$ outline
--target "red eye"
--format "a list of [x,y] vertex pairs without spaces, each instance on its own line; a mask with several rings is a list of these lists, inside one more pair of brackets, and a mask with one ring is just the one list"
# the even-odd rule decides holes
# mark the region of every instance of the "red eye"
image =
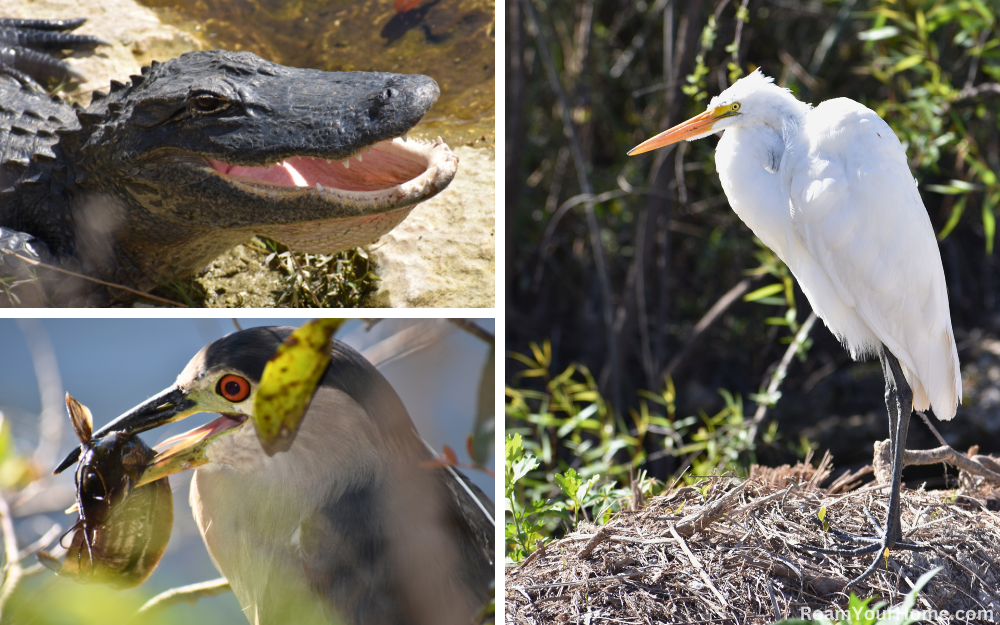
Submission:
[[251,388],[249,383],[245,378],[231,374],[227,374],[220,379],[217,386],[217,393],[232,402],[237,403],[243,401],[249,396]]

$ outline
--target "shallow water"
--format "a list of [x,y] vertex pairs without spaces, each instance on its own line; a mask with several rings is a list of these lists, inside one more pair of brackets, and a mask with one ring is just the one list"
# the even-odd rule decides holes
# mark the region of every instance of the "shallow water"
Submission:
[[452,146],[472,142],[485,136],[492,146],[495,135],[495,46],[495,0],[428,0],[404,13],[396,13],[393,0],[362,1],[276,0],[139,0],[159,13],[162,20],[197,35],[212,47],[234,50],[247,50],[284,65],[330,71],[382,71],[425,74],[435,79],[442,90],[439,100],[415,130],[415,134],[430,137],[440,135]]

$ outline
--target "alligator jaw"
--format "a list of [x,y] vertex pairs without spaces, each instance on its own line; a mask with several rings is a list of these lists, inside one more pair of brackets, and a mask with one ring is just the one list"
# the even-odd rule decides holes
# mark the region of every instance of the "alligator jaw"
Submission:
[[397,138],[390,141],[383,141],[370,147],[368,153],[359,153],[354,158],[342,161],[304,156],[289,157],[279,163],[261,167],[232,165],[213,159],[207,159],[211,168],[229,183],[248,191],[265,193],[275,198],[294,194],[312,194],[333,199],[341,203],[357,203],[359,208],[366,209],[375,204],[388,207],[407,196],[422,201],[437,191],[431,183],[446,175],[449,183],[455,171],[457,159],[439,137],[434,143]]
[[346,162],[306,156],[290,157],[275,165],[256,167],[232,165],[213,159],[207,159],[211,172],[245,192],[274,199],[313,196],[337,206],[338,217],[307,222],[277,223],[258,228],[258,234],[278,240],[297,250],[314,253],[328,253],[370,243],[402,221],[416,204],[435,195],[449,184],[457,170],[458,159],[440,138],[432,142],[398,138],[378,143]]

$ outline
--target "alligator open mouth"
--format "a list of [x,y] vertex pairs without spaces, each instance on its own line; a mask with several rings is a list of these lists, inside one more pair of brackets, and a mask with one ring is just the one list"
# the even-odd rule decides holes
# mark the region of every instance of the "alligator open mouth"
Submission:
[[213,169],[235,182],[255,187],[310,188],[321,195],[360,199],[409,196],[409,187],[426,189],[441,181],[441,176],[447,176],[445,183],[449,182],[455,171],[457,159],[439,137],[435,142],[397,139],[378,143],[349,159],[340,161],[309,157],[293,157],[276,164],[264,167],[252,167],[233,165],[212,159],[208,160]]
[[458,159],[440,138],[430,142],[398,138],[380,142],[344,162],[311,157],[290,157],[279,163],[264,167],[239,166],[209,159],[210,166],[230,182],[254,193],[279,198],[299,194],[313,194],[336,205],[337,217],[312,221],[261,226],[256,233],[282,242],[296,250],[315,253],[330,253],[371,243],[401,222],[415,205],[435,195],[449,184],[457,171]]

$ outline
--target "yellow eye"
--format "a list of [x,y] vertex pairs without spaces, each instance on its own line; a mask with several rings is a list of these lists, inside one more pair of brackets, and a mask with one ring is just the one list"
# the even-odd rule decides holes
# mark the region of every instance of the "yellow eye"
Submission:
[[731,104],[731,110],[735,112],[736,111],[738,111],[740,107],[740,103],[738,102]]

